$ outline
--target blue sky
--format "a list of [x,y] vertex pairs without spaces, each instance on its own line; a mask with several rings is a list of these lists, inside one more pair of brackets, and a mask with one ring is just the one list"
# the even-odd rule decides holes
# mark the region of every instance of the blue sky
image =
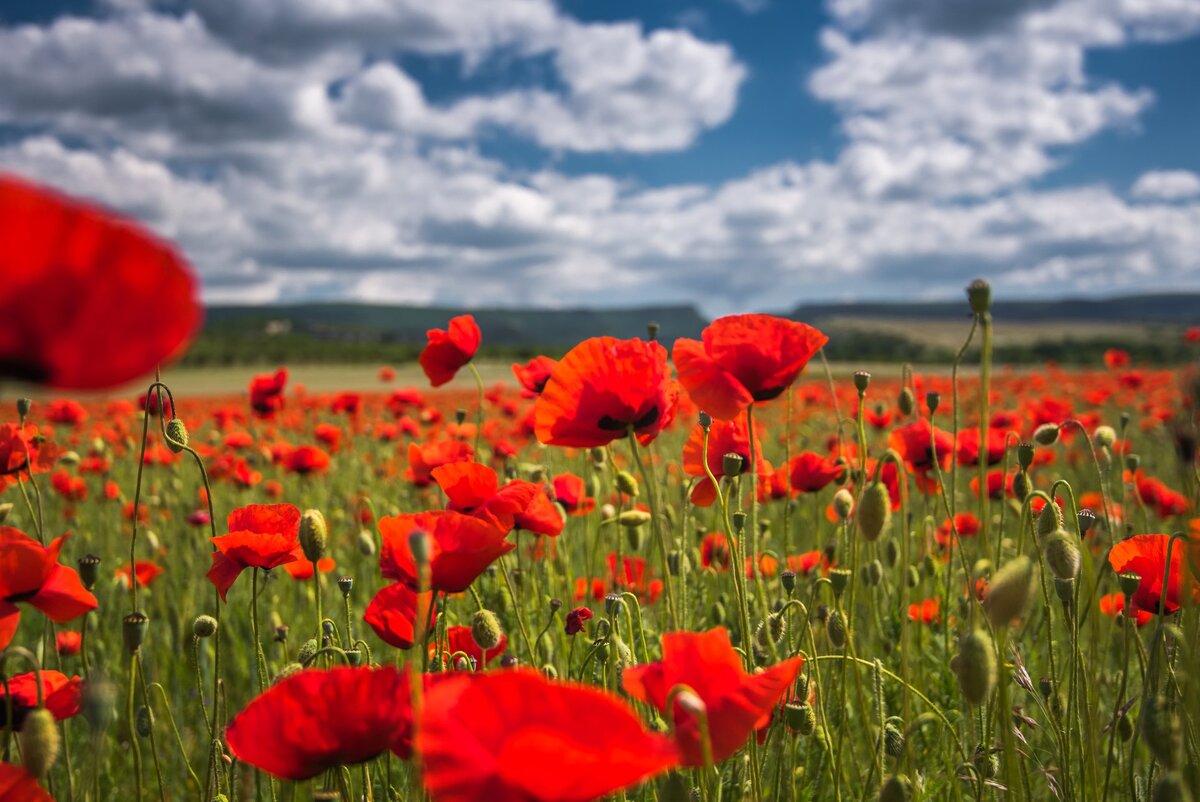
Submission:
[[1200,289],[1200,110],[1191,76],[1200,74],[1200,0],[562,0],[346,0],[111,0],[11,1],[0,8],[0,166],[132,214],[180,245],[198,270],[209,302],[262,303],[326,299],[465,305],[587,306],[693,302],[710,314],[781,307],[808,300],[958,297],[968,279],[985,275],[1005,297]]

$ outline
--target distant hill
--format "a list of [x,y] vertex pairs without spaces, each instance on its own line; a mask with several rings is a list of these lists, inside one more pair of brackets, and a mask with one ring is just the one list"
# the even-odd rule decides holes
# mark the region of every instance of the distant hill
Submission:
[[[1180,293],[1132,296],[1100,299],[1066,298],[1045,301],[1023,300],[1012,301],[998,300],[993,304],[993,318],[999,323],[1032,322],[1040,323],[1083,322],[1191,325],[1200,324],[1200,293]],[[800,304],[787,314],[791,318],[810,322],[830,318],[868,319],[872,318],[958,320],[971,317],[965,298],[960,301],[881,303]]]

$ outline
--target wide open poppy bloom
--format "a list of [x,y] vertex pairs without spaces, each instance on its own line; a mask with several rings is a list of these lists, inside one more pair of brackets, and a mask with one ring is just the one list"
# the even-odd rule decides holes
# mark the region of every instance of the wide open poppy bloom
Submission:
[[[745,416],[738,416],[734,421],[713,421],[708,434],[707,467],[719,483],[725,476],[725,455],[732,453],[742,457],[742,472],[748,472],[750,464],[750,447]],[[699,477],[699,481],[694,485],[690,497],[693,504],[708,508],[716,499],[718,490],[708,478],[705,470],[704,431],[698,424],[693,430],[683,447],[682,460],[683,470],[688,476]],[[761,459],[762,447],[756,431],[755,452]],[[768,467],[760,460],[759,468],[760,474]]]
[[249,505],[234,510],[227,518],[228,533],[211,539],[216,548],[212,555],[213,563],[207,575],[220,592],[221,598],[225,600],[227,591],[245,568],[271,569],[295,560],[295,550],[298,544],[301,513],[298,508],[290,504],[267,505]]
[[558,363],[555,359],[544,356],[537,356],[523,365],[514,363],[512,369],[514,375],[523,388],[527,397],[540,395]]
[[472,315],[463,315],[450,319],[447,330],[435,329],[427,330],[427,344],[421,353],[418,360],[433,387],[439,387],[452,380],[458,371],[472,359],[479,347],[481,340],[480,330]]
[[0,526],[0,649],[7,647],[15,635],[20,618],[20,610],[15,605],[19,602],[28,603],[57,623],[65,623],[97,608],[97,600],[82,584],[76,571],[58,563],[59,554],[67,536],[55,538],[47,548],[14,527]]
[[845,465],[810,451],[806,451],[791,458],[789,482],[792,488],[803,493],[813,493],[818,492],[844,476],[846,472]]
[[[28,672],[9,677],[7,681],[8,691],[12,701],[14,730],[20,730],[26,716],[38,706],[38,685],[40,680],[45,708],[58,720],[74,717],[80,712],[82,699],[82,679],[77,676],[69,678],[58,671],[41,670],[35,680],[34,672]],[[8,701],[4,691],[4,684],[0,682],[0,727],[6,726]]]
[[23,768],[18,766],[0,762],[0,802],[54,802],[50,794],[39,785],[36,779]]
[[670,377],[665,350],[660,344],[639,339],[620,340],[612,337],[595,337],[584,341],[567,353],[552,373],[534,407],[535,436],[542,444],[578,447],[602,446],[626,436],[631,428],[643,443],[651,441],[673,417],[677,390]]
[[633,710],[616,696],[588,686],[553,681],[528,668],[494,673],[456,674],[432,687],[426,695],[418,729],[417,748],[422,763],[424,785],[436,802],[587,802],[650,778],[678,764],[679,752],[667,737],[647,731]]
[[[720,763],[738,750],[757,727],[768,720],[774,706],[787,691],[803,664],[803,657],[796,656],[770,667],[760,674],[747,674],[725,628],[716,628],[705,633],[675,632],[663,634],[663,659],[659,662],[627,667],[622,674],[622,684],[627,693],[666,714],[666,700],[672,689],[685,684],[703,701],[706,709],[713,761]],[[675,737],[683,753],[685,766],[704,766],[698,720],[677,704],[674,708]]]
[[329,466],[331,459],[328,453],[318,447],[310,445],[302,445],[289,452],[285,461],[285,466],[288,471],[302,475],[324,472]]
[[406,582],[395,582],[378,591],[365,610],[363,618],[383,641],[396,648],[410,649],[415,641],[417,629],[425,624],[426,618],[430,619],[430,632],[436,620],[436,608],[430,617],[429,606],[432,600],[432,593],[419,594]]
[[457,462],[436,468],[430,473],[450,500],[447,508],[489,521],[506,532],[516,527],[547,536],[558,536],[565,525],[562,517],[541,487],[523,480],[512,480],[500,488],[497,473],[489,467],[471,462]]
[[924,418],[913,423],[894,429],[890,434],[888,440],[889,447],[895,450],[915,472],[924,476],[933,470],[935,465],[942,470],[946,468],[947,460],[954,450],[954,439],[949,433],[939,429],[934,430],[932,436],[930,423]]
[[682,338],[675,341],[672,356],[681,382],[697,405],[716,419],[731,420],[752,403],[773,399],[783,393],[794,381],[809,361],[829,339],[812,326],[769,315],[746,314],[718,318],[702,331],[702,341]]
[[381,517],[378,522],[382,543],[380,566],[384,578],[406,582],[415,587],[419,579],[409,540],[413,531],[424,531],[430,537],[430,590],[452,593],[464,592],[477,577],[498,558],[516,547],[506,540],[507,530],[498,528],[490,522],[447,509],[413,514]]
[[474,452],[469,444],[455,440],[441,440],[421,444],[409,443],[407,452],[409,465],[405,472],[405,478],[418,487],[425,487],[433,482],[432,470],[440,466],[456,462],[469,461],[474,458]]
[[288,369],[280,367],[274,374],[257,375],[253,378],[249,387],[250,405],[257,416],[265,418],[271,417],[284,407],[284,391],[288,378]]
[[306,780],[334,767],[365,762],[389,750],[406,759],[411,753],[411,699],[408,675],[388,665],[380,668],[340,667],[327,670],[306,669],[283,679],[252,700],[230,723],[226,731],[226,741],[234,757],[275,776],[291,780]]
[[[1131,600],[1132,606],[1136,609],[1157,615],[1164,592],[1163,584],[1169,536],[1165,534],[1140,534],[1117,543],[1109,551],[1108,560],[1115,573],[1130,572],[1140,576],[1139,585]],[[1169,615],[1180,608],[1180,595],[1185,569],[1184,554],[1188,547],[1187,541],[1178,541],[1172,548],[1169,580],[1166,588],[1164,612]],[[1194,577],[1189,576],[1187,582],[1192,587],[1193,595],[1200,601]]]
[[138,585],[143,587],[147,586],[162,573],[164,569],[154,562],[149,560],[137,560],[132,569],[129,564],[122,565],[114,571],[114,576],[127,589],[130,585],[131,573],[136,573]]
[[180,352],[197,330],[201,317],[196,284],[189,267],[173,248],[126,219],[11,176],[0,174],[0,276],[0,376],[62,388],[103,390],[152,373],[155,366]]

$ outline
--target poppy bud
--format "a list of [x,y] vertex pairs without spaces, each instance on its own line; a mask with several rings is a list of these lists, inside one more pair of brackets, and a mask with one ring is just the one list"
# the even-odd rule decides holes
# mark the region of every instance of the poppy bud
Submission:
[[998,676],[998,667],[992,640],[986,630],[978,629],[962,636],[959,641],[957,653],[952,661],[951,666],[957,676],[960,689],[968,703],[979,706],[985,703],[996,684]]
[[708,431],[711,427],[712,421],[711,415],[702,410],[698,414],[698,422],[700,426],[704,431]]
[[866,541],[871,542],[876,541],[882,532],[890,526],[891,520],[891,501],[886,486],[879,482],[874,482],[866,488],[857,512],[856,518],[859,529]]
[[623,527],[634,528],[643,526],[650,522],[652,517],[650,513],[642,510],[628,510],[621,513],[617,518],[618,523]]
[[659,329],[659,323],[655,321],[651,321],[647,323],[647,339],[652,342],[657,340]]
[[667,565],[670,575],[674,577],[680,575],[682,570],[685,570],[690,564],[685,554],[677,550],[672,550],[668,555]]
[[360,531],[357,541],[358,551],[364,556],[369,557],[374,556],[376,549],[375,539],[369,530],[364,529]]
[[984,601],[984,606],[993,627],[1007,626],[1011,621],[1022,614],[1030,601],[1034,588],[1034,564],[1026,555],[1019,555],[999,569],[989,586]]
[[528,478],[530,482],[537,484],[541,484],[545,482],[546,478],[546,468],[542,465],[532,465],[528,467]]
[[154,721],[152,711],[147,706],[143,705],[138,707],[135,716],[135,729],[138,735],[144,738],[148,738],[152,735]]
[[272,681],[272,684],[277,684],[288,677],[300,672],[304,670],[304,666],[299,662],[289,662],[282,666]]
[[301,665],[306,665],[313,659],[320,648],[319,644],[315,638],[310,638],[302,643],[297,652],[297,660]]
[[606,462],[606,453],[603,447],[592,447],[589,451],[589,455],[593,466],[597,468],[603,466]]
[[796,584],[796,573],[790,570],[786,570],[781,573],[780,578],[781,583],[786,593],[790,595],[794,591]]
[[720,600],[714,601],[710,609],[710,620],[714,626],[722,626],[726,621],[726,609]]
[[457,408],[454,414],[455,420],[458,425],[462,425],[465,421],[467,417],[467,410],[463,408]]
[[1038,515],[1036,526],[1038,535],[1042,537],[1046,537],[1063,527],[1064,520],[1061,508],[1055,503],[1046,503]]
[[912,793],[911,783],[905,775],[892,775],[881,787],[878,798],[878,802],[907,802],[911,799]]
[[101,562],[101,558],[93,554],[89,554],[79,558],[77,563],[79,576],[82,583],[86,589],[90,590],[94,588],[98,578],[98,569]]
[[1022,471],[1027,471],[1032,464],[1035,454],[1035,448],[1034,444],[1027,441],[1023,441],[1018,444],[1016,451],[1019,465]]
[[1180,773],[1171,771],[1161,774],[1153,787],[1151,798],[1151,802],[1190,802],[1193,798]]
[[26,397],[21,397],[16,400],[16,410],[19,417],[23,423],[23,420],[28,416],[32,406],[32,400]]
[[1131,453],[1126,456],[1125,465],[1128,470],[1132,472],[1136,472],[1140,466],[1140,455],[1133,453]]
[[328,545],[328,528],[324,516],[318,509],[308,509],[302,514],[299,530],[299,541],[305,557],[312,562],[317,562],[325,555]]
[[1062,579],[1055,577],[1053,581],[1056,594],[1062,604],[1065,614],[1069,616],[1073,615],[1073,605],[1075,590],[1075,583],[1074,579]]
[[[500,662],[501,668],[510,669],[518,666],[520,662],[518,658],[514,655],[507,654],[502,656]],[[597,651],[599,657],[599,648]]]
[[1021,502],[1025,500],[1033,489],[1028,473],[1023,470],[1015,474],[1013,478],[1013,484],[1012,486],[1014,498]]
[[1117,721],[1117,734],[1122,742],[1128,742],[1133,734],[1133,725],[1128,715],[1122,714]]
[[908,588],[916,588],[920,583],[920,573],[916,566],[909,565],[906,574],[906,580]]
[[1044,544],[1044,558],[1053,575],[1059,580],[1072,580],[1078,575],[1081,564],[1081,554],[1074,537],[1063,530],[1059,529],[1052,533],[1046,540]]
[[499,645],[503,636],[503,628],[494,612],[486,610],[480,610],[473,614],[470,624],[472,637],[477,646],[485,652],[492,650]]
[[7,519],[13,508],[13,504],[11,502],[0,504],[0,524],[3,524]]
[[890,721],[885,725],[884,732],[884,750],[887,755],[894,759],[899,758],[903,752],[905,740],[904,735],[896,723]]
[[865,394],[870,384],[871,374],[863,370],[853,373],[853,381],[860,398]]
[[928,411],[931,416],[935,413],[939,406],[940,402],[940,393],[935,391],[927,392],[925,400]]
[[1118,583],[1123,593],[1127,598],[1131,598],[1135,594],[1139,587],[1141,582],[1141,576],[1133,572],[1123,572],[1118,575]]
[[638,481],[632,474],[625,470],[617,471],[615,482],[617,489],[622,493],[631,497],[637,497],[639,494],[639,485]]
[[897,405],[899,409],[904,416],[908,416],[912,414],[915,407],[915,401],[913,391],[908,387],[903,387],[899,394],[897,401]]
[[213,616],[205,615],[201,615],[196,617],[193,623],[193,633],[198,638],[205,639],[211,637],[217,632],[218,626],[218,622]]
[[606,522],[613,520],[616,517],[617,513],[616,507],[612,504],[606,503],[599,508],[599,512],[601,521]]
[[898,563],[900,556],[900,548],[895,540],[890,538],[885,542],[884,555],[884,562],[888,568],[894,568]]
[[189,446],[189,433],[183,421],[177,418],[172,418],[167,423],[165,427],[165,437],[168,448],[174,453],[179,453]]
[[60,745],[59,733],[53,715],[42,706],[29,712],[25,719],[19,734],[19,739],[24,767],[32,775],[40,781],[44,779],[58,757]]
[[839,520],[843,522],[849,519],[854,509],[854,501],[853,496],[849,490],[842,488],[835,493],[832,500],[832,507]]
[[1096,428],[1093,433],[1093,442],[1097,448],[1109,449],[1114,445],[1117,437],[1116,432],[1111,426],[1101,425]]
[[58,458],[57,463],[71,467],[78,465],[80,461],[80,457],[78,453],[72,450],[69,450],[62,453]]
[[1043,446],[1048,446],[1052,445],[1058,440],[1059,434],[1059,427],[1055,424],[1047,423],[1040,426],[1034,431],[1033,438],[1037,443]]
[[428,564],[430,556],[431,546],[431,538],[425,531],[418,529],[414,529],[408,536],[410,549],[414,559],[414,562],[419,568]]
[[862,573],[865,584],[870,587],[876,586],[881,582],[883,575],[883,565],[877,558],[865,564],[862,570]]
[[811,735],[816,725],[815,711],[806,700],[799,703],[789,703],[783,707],[783,715],[785,724],[802,736]]
[[1154,696],[1145,700],[1140,719],[1142,737],[1154,758],[1169,770],[1177,770],[1181,764],[1182,752],[1182,725],[1177,711],[1164,697]]
[[345,575],[337,577],[337,584],[344,598],[348,598],[352,591],[354,580],[352,576],[346,576]]
[[724,477],[735,478],[741,474],[746,461],[741,455],[734,452],[728,452],[723,455],[722,462],[722,469]]
[[847,638],[847,631],[845,621],[840,611],[835,609],[831,611],[825,625],[827,637],[832,645],[836,648],[840,649],[845,646]]
[[81,708],[84,716],[95,732],[100,732],[112,723],[116,717],[116,708],[117,690],[114,684],[103,676],[92,676],[83,685],[81,700]]
[[984,778],[992,778],[998,775],[1000,767],[999,756],[992,750],[985,748],[981,743],[976,747],[972,762],[978,771]]
[[124,616],[122,621],[124,642],[127,652],[131,655],[136,654],[143,643],[148,628],[149,618],[144,613],[137,611]]

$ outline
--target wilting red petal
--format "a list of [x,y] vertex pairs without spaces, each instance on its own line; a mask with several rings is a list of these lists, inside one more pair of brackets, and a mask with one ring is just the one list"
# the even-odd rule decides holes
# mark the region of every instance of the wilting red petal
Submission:
[[678,763],[678,752],[667,738],[647,731],[632,710],[617,697],[591,687],[548,680],[536,671],[521,669],[490,674],[460,674],[428,690],[417,734],[425,786],[436,802],[466,802],[485,799],[491,802],[581,802],[596,799],[665,771]]
[[391,749],[403,752],[411,730],[411,707],[408,677],[393,667],[374,668],[335,668],[327,671],[307,669],[285,678],[251,701],[229,724],[225,737],[233,756],[282,779],[305,780],[335,766],[361,763]]
[[144,376],[181,349],[197,330],[201,315],[195,281],[183,258],[171,247],[128,220],[9,175],[0,175],[0,274],[0,321],[0,375],[62,388],[104,389]]

